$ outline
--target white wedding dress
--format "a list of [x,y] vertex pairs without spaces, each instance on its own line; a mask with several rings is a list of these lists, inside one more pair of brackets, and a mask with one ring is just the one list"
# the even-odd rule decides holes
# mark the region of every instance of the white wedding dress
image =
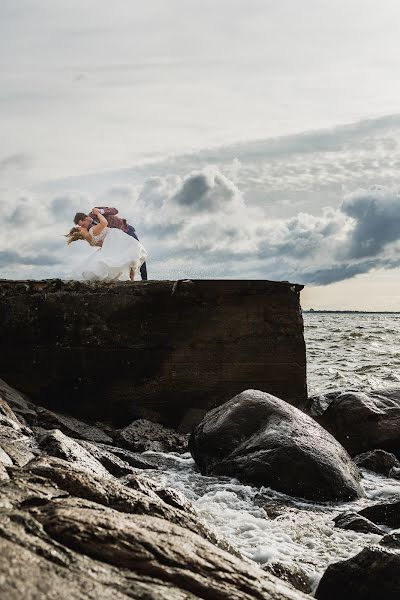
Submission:
[[103,245],[93,248],[93,252],[86,257],[78,266],[74,267],[70,275],[71,279],[77,280],[96,281],[113,281],[117,280],[121,281],[130,279],[130,269],[133,269],[136,273],[145,260],[147,255],[146,251],[140,242],[120,229],[105,227],[99,235],[93,235],[91,229],[89,232],[95,242]]

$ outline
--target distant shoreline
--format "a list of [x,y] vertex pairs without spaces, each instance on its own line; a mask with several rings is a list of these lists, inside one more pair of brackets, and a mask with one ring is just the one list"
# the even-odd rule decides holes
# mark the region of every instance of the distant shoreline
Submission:
[[384,314],[389,315],[400,314],[400,311],[375,311],[341,310],[319,310],[309,309],[307,310],[302,310],[302,313],[313,314]]

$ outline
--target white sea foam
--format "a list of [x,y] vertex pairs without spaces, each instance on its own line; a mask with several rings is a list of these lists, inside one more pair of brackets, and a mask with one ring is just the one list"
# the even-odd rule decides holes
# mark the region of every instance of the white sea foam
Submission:
[[[400,483],[365,471],[364,487],[366,496],[354,502],[342,503],[315,503],[293,498],[267,488],[261,489],[242,484],[236,480],[222,477],[205,477],[200,475],[189,455],[174,458],[169,453],[167,468],[152,472],[151,476],[158,485],[172,487],[181,491],[193,502],[200,516],[208,526],[227,539],[247,557],[261,564],[271,561],[295,563],[305,571],[312,583],[316,584],[329,563],[346,559],[357,553],[369,543],[375,543],[380,539],[380,535],[359,533],[334,527],[333,518],[339,513],[350,510],[356,511],[377,502],[400,497]],[[278,516],[270,519],[264,509],[265,505],[274,508]],[[158,453],[161,465],[168,456]],[[176,459],[175,467],[170,463]],[[147,453],[150,457],[156,453]]]

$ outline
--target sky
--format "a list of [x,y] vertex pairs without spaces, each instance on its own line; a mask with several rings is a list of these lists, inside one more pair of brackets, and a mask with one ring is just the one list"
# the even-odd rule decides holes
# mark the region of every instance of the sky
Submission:
[[212,0],[113,0],[0,0],[0,215],[4,225],[0,243],[0,277],[13,279],[63,277],[92,249],[83,241],[66,248],[64,237],[77,210],[88,211],[95,205],[116,206],[134,227],[149,253],[148,267],[150,278],[246,278],[285,280],[305,284],[301,304],[308,309],[400,310],[400,37],[400,4],[394,0]]

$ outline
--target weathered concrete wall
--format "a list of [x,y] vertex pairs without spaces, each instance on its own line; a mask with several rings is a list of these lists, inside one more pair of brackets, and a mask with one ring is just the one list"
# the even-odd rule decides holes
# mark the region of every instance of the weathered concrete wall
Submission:
[[130,283],[90,284],[50,280],[46,281],[0,281],[0,377],[27,394],[37,403],[93,420],[108,420],[115,425],[124,424],[139,416],[146,416],[177,427],[190,409],[210,409],[247,388],[254,388],[269,392],[298,406],[306,399],[306,362],[299,294],[302,287],[285,282],[212,280],[156,281]]

